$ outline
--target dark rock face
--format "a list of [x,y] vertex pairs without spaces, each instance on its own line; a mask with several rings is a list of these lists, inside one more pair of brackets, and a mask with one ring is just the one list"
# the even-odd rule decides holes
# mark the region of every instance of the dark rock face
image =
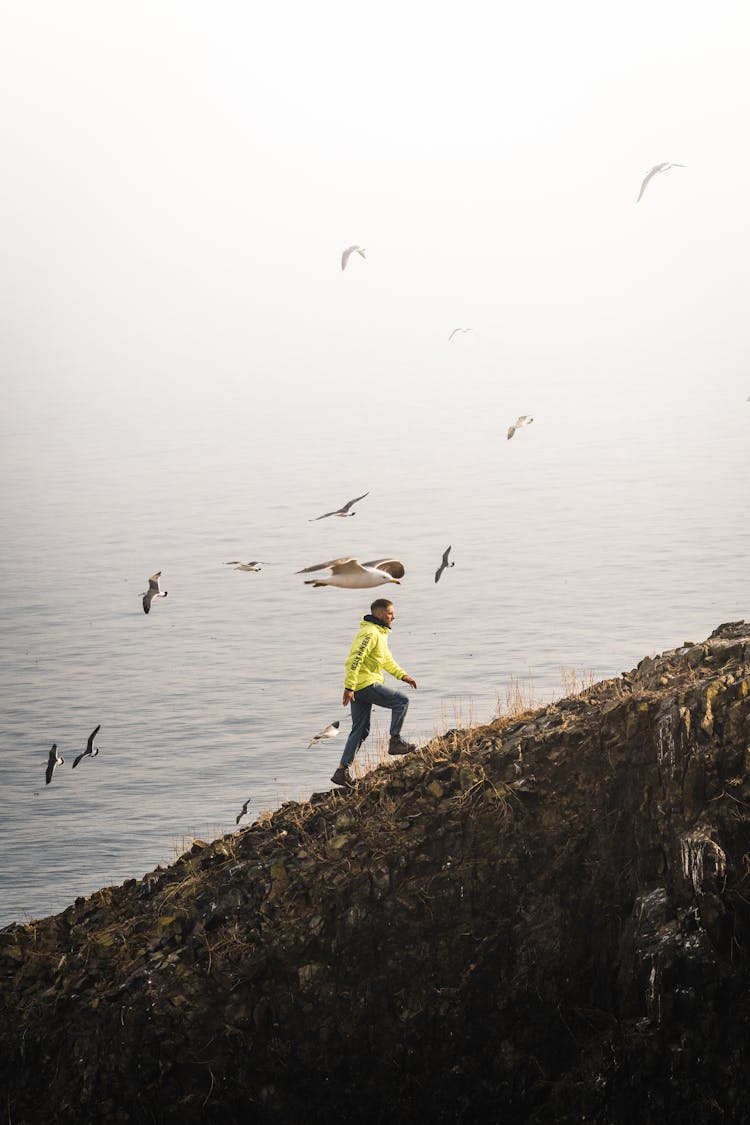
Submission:
[[442,735],[425,750],[370,774],[354,793],[318,795],[307,805],[288,804],[267,820],[208,845],[199,841],[171,867],[80,900],[58,916],[0,932],[0,1064],[4,1109],[11,1122],[351,1122],[710,1123],[750,1121],[750,975],[750,627],[741,622],[719,627],[708,640],[644,660],[631,672],[519,719]]

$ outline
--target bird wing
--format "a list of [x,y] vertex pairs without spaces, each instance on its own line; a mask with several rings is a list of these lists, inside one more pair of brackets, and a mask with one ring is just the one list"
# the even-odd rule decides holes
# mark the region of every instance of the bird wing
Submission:
[[405,569],[403,565],[399,560],[387,558],[367,562],[363,564],[366,567],[371,567],[381,570],[397,579],[403,577],[405,573]]
[[514,434],[516,429],[516,425],[512,425],[508,427],[507,436],[508,440],[510,440]]
[[240,560],[230,560],[232,561],[225,562],[224,565],[241,565]]
[[56,744],[53,744],[49,754],[45,777],[46,784],[50,783],[52,778],[54,769],[57,762]]
[[329,516],[337,515],[339,510],[335,510],[324,514],[318,517],[315,517],[307,521],[310,522],[314,522],[323,518],[327,518]]
[[443,571],[446,567],[445,561],[444,563],[443,561],[435,573],[435,583],[437,583]]
[[340,573],[342,568],[350,564],[354,564],[354,569],[358,569],[360,565],[356,559],[352,558],[339,558],[341,559],[332,560],[321,564],[317,564],[300,570],[294,573],[305,573],[312,572],[329,568],[335,569],[335,573]]
[[82,758],[90,752],[88,750],[80,753],[75,759],[72,764],[72,768],[76,768]]
[[449,547],[444,551],[443,556],[443,564],[447,566],[448,564],[448,556],[452,548],[451,546],[447,546]]
[[459,332],[458,328],[454,329],[454,331],[453,329],[448,338],[448,342],[452,339],[455,334]]
[[364,494],[353,499],[347,502],[339,511],[344,512],[348,511],[353,505],[362,499],[369,495],[369,491]]
[[350,255],[355,249],[354,245],[345,249],[342,254],[341,263],[341,269],[344,270],[348,261]]
[[649,171],[643,179],[638,197],[637,202],[641,199],[649,182],[653,176],[664,169],[664,164],[658,164]]
[[94,738],[100,729],[100,723],[92,732],[89,737],[87,743],[87,752],[91,753],[93,746],[93,742]]
[[158,592],[159,590],[159,579],[162,572],[157,572],[149,578],[149,589]]
[[143,596],[143,608],[145,613],[148,614],[150,611],[150,604],[153,598],[154,594],[150,591]]

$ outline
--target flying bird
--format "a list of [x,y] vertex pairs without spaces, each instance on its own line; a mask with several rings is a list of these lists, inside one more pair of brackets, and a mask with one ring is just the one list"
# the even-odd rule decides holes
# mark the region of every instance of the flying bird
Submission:
[[369,491],[349,501],[341,508],[311,519],[307,522],[315,522],[321,519],[333,516],[343,517],[354,516],[356,513],[350,510],[354,504],[369,495]]
[[448,556],[451,550],[451,546],[449,546],[443,554],[441,563],[435,574],[435,583],[438,582],[444,570],[449,567],[453,567],[456,563],[452,562],[448,562]]
[[261,570],[260,561],[250,561],[246,563],[243,563],[238,560],[231,560],[223,565],[232,565],[236,570],[245,571],[252,571],[257,572]]
[[238,825],[241,818],[247,814],[249,804],[252,798],[250,796],[244,803],[240,812],[236,818],[236,825]]
[[53,773],[56,766],[64,764],[64,758],[57,753],[57,747],[54,742],[49,753],[45,777],[46,784],[49,785],[52,779]]
[[328,570],[328,573],[304,582],[313,586],[334,586],[355,589],[364,589],[390,583],[400,584],[399,579],[403,577],[405,570],[403,564],[397,559],[383,559],[361,563],[353,558],[343,558],[301,569],[297,573],[309,573]]
[[100,723],[91,733],[88,739],[86,749],[77,756],[73,762],[72,767],[74,769],[85,756],[97,756],[99,752],[99,748],[93,748],[93,742],[94,738],[100,729]]
[[313,737],[308,746],[310,748],[319,741],[330,739],[338,735],[341,721],[337,720],[326,726],[322,731],[321,731]]
[[686,167],[685,165],[671,162],[662,162],[652,167],[645,177],[642,182],[637,200],[638,203],[644,194],[646,188],[653,176],[666,171],[674,167]]
[[507,439],[510,440],[513,436],[517,429],[533,422],[533,417],[527,415],[523,415],[518,418],[516,422],[508,428],[507,435]]
[[152,600],[156,597],[168,597],[168,592],[160,590],[159,581],[161,570],[149,577],[149,589],[142,595],[143,599],[143,609],[147,615],[150,611]]
[[466,333],[471,331],[471,328],[460,328],[460,327],[452,330],[448,338],[449,343],[454,335],[458,333]]
[[357,245],[352,245],[345,249],[342,254],[341,261],[341,267],[342,271],[345,270],[348,261],[351,254],[354,252],[365,258],[365,249]]

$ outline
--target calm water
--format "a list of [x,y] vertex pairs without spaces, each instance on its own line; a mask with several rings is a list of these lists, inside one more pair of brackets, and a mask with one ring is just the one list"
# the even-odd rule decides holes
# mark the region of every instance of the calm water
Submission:
[[[251,816],[327,786],[344,738],[307,750],[311,736],[334,718],[349,719],[340,705],[344,656],[374,593],[307,588],[294,570],[346,553],[365,559],[392,553],[406,564],[404,584],[391,588],[398,614],[390,643],[395,657],[418,681],[404,732],[425,738],[462,718],[491,719],[513,676],[532,683],[539,703],[561,694],[561,668],[606,677],[630,668],[645,654],[704,637],[720,622],[747,616],[749,405],[737,393],[707,402],[702,393],[654,403],[625,399],[620,410],[580,421],[580,403],[552,394],[532,425],[506,442],[505,427],[527,403],[506,404],[489,379],[443,391],[426,405],[417,395],[388,388],[374,421],[358,406],[306,394],[283,409],[241,404],[232,389],[143,412],[139,393],[55,401],[5,419],[3,435],[5,486],[0,514],[3,638],[0,778],[2,785],[0,924],[56,913],[75,897],[167,863],[193,838],[229,831],[244,799],[252,796]],[[139,600],[148,575],[159,568],[168,595],[145,617]],[[369,489],[353,520],[309,520]],[[97,722],[100,756],[69,768]],[[232,558],[264,560],[261,574],[236,572],[221,563]],[[67,760],[44,786],[47,755],[54,740]],[[433,574],[449,542],[456,565],[435,586]]]

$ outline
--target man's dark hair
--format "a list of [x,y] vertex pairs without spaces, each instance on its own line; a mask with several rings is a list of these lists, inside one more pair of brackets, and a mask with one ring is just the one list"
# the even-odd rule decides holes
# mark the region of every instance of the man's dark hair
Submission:
[[371,604],[370,610],[373,615],[378,610],[383,610],[394,604],[389,599],[383,598],[379,598],[372,602]]

